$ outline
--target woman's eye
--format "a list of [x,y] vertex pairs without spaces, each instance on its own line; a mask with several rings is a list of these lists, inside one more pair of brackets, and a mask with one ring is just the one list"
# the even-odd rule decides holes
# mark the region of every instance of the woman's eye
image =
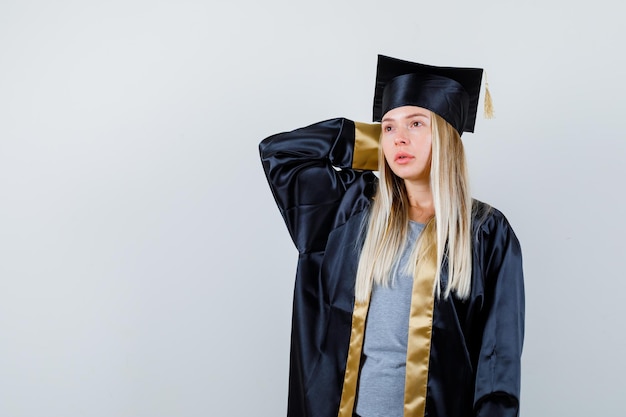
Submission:
[[421,122],[416,121],[414,122],[413,122],[412,126],[415,127],[417,127],[421,125]]
[[391,126],[386,126],[383,128],[385,132],[390,132],[392,130]]

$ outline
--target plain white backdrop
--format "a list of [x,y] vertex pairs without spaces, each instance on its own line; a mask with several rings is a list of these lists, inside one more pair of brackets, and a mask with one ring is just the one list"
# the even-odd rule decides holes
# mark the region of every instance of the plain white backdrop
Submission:
[[527,299],[527,328],[523,361],[522,416],[624,416],[624,289],[626,143],[624,121],[626,88],[623,20],[616,1],[366,1],[151,1],[143,0],[83,1],[1,0],[0,5],[0,417],[41,417],[280,416],[286,413],[291,300],[297,255],[267,187],[258,157],[257,143],[268,135],[337,116],[370,121],[377,53],[435,65],[485,67],[497,112],[494,120],[477,119],[476,134],[464,134],[475,196],[503,210],[515,228],[524,250]]

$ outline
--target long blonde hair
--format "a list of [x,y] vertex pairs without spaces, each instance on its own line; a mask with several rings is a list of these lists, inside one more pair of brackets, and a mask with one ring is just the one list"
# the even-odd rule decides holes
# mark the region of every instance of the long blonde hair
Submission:
[[[448,282],[443,292],[443,297],[447,298],[453,290],[458,298],[464,299],[469,297],[472,271],[471,220],[472,201],[469,189],[468,173],[463,145],[458,132],[442,118],[431,112],[432,128],[432,151],[430,180],[435,212],[434,222],[436,227],[431,229],[437,243],[436,258],[437,269],[433,284],[433,290],[439,298],[442,290],[441,279],[442,264],[447,263]],[[407,237],[409,217],[409,203],[404,181],[393,173],[385,159],[380,145],[378,163],[380,179],[378,188],[371,207],[368,220],[364,227],[365,237],[358,265],[355,292],[357,302],[363,302],[367,300],[374,284],[386,286],[390,284]],[[420,238],[413,250],[409,267],[410,273],[414,276],[419,265],[417,261],[420,257]]]

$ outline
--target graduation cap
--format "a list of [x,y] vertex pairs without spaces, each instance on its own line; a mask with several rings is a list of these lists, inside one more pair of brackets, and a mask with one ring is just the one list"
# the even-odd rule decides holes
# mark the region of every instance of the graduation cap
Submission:
[[[411,105],[425,108],[439,115],[456,129],[460,135],[465,131],[473,133],[476,118],[483,70],[478,68],[439,67],[415,63],[385,56],[379,54],[373,110],[373,120],[378,123],[388,111],[401,106]],[[486,107],[491,103],[485,102]]]

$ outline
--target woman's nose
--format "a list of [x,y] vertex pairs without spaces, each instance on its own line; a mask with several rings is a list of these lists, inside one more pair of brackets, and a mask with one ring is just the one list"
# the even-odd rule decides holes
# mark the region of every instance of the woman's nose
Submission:
[[408,140],[407,141],[408,136],[406,131],[400,129],[401,130],[398,130],[396,136],[395,134],[394,142],[396,145],[407,144]]

